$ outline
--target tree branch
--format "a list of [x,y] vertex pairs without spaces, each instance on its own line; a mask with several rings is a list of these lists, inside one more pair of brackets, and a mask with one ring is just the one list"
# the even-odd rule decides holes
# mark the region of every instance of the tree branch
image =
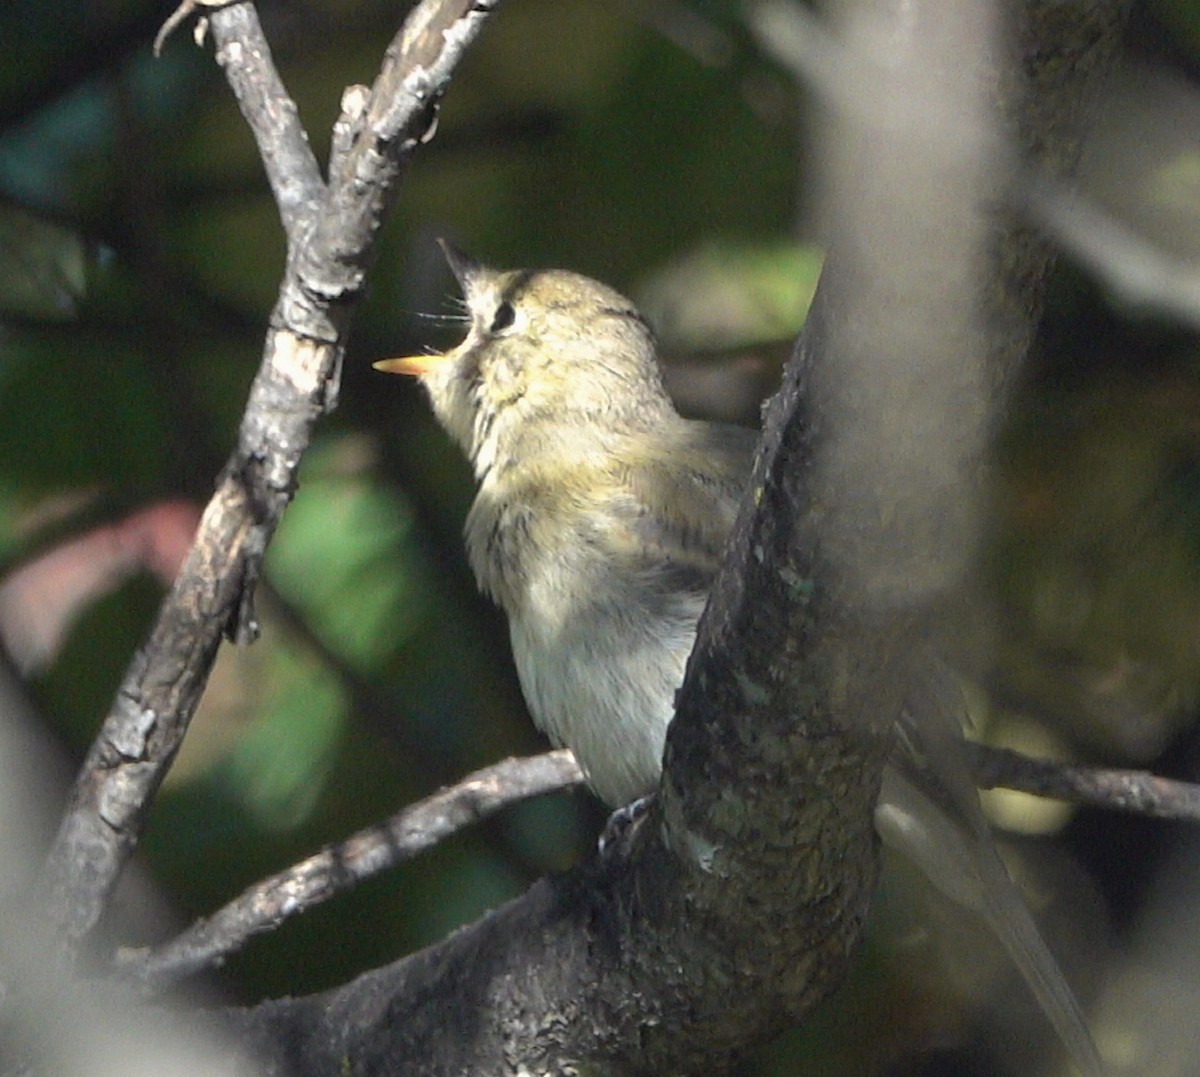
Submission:
[[289,95],[273,63],[271,53],[253,4],[237,2],[213,16],[212,29],[217,48],[215,58],[223,69],[243,115],[255,139],[290,247],[302,241],[317,217],[326,189],[299,115],[297,106]]
[[[116,962],[123,975],[147,988],[164,986],[221,963],[256,935],[263,934],[415,856],[456,833],[520,801],[582,784],[582,776],[569,751],[560,750],[539,756],[507,760],[491,765],[298,863],[253,885],[211,916],[198,921],[173,940],[152,950],[119,951]],[[1163,778],[1144,771],[1099,768],[1036,759],[1014,751],[969,742],[967,750],[975,779],[982,788],[1002,787],[1099,808],[1200,823],[1200,785]]]
[[200,920],[167,944],[148,951],[128,951],[118,954],[118,965],[126,976],[149,988],[168,984],[220,963],[256,935],[273,930],[281,924],[436,845],[453,834],[520,801],[581,784],[583,777],[570,751],[560,750],[533,757],[506,760],[475,772],[458,783],[401,810],[383,822],[364,829],[317,854],[255,884],[210,917]]
[[1176,319],[1193,330],[1200,328],[1200,276],[1194,258],[1176,255],[1144,235],[1093,200],[1051,177],[1029,176],[1024,193],[1028,214],[1105,284],[1114,297],[1138,311],[1159,312]]
[[1101,768],[1036,759],[1017,752],[968,742],[967,748],[976,782],[983,788],[1002,787],[1097,808],[1153,817],[1200,822],[1200,786],[1193,783],[1172,780],[1139,770]]
[[[329,404],[350,316],[362,292],[364,274],[401,168],[428,129],[433,107],[467,46],[477,36],[494,6],[461,0],[424,0],[411,14],[389,55],[388,75],[374,93],[366,123],[330,187],[318,212],[311,204],[318,185],[294,109],[278,82],[251,8],[242,3],[213,12],[209,18],[224,68],[259,139],[292,249],[235,450],[204,513],[192,549],[147,638],[126,672],[114,703],[84,761],[43,873],[44,910],[69,949],[94,926],[118,874],[136,846],[151,802],[180,745],[209,674],[223,631],[249,642],[257,631],[250,602],[262,557],[296,485],[298,467],[316,421]],[[395,99],[383,100],[397,86]]]

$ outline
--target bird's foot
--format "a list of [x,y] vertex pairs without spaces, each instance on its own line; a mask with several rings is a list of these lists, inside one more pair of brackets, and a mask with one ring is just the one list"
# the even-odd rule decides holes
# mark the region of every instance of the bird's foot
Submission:
[[598,852],[603,856],[609,848],[614,847],[626,837],[646,814],[653,799],[653,794],[648,794],[614,811],[607,821],[598,841]]

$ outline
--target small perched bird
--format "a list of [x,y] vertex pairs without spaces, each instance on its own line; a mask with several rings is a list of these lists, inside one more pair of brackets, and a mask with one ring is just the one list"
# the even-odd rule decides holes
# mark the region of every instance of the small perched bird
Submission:
[[651,328],[629,300],[596,281],[565,271],[495,272],[443,243],[471,316],[465,342],[445,354],[382,360],[375,368],[420,377],[441,423],[465,451],[480,487],[465,524],[469,560],[480,586],[507,614],[515,664],[532,718],[556,744],[570,746],[592,789],[612,808],[651,793],[661,772],[664,739],[697,625],[748,478],[757,437],[749,429],[685,420],[677,414],[662,386]]
[[[516,668],[530,713],[556,744],[571,748],[590,786],[609,806],[620,807],[655,790],[660,775],[665,736],[705,602],[750,476],[757,436],[748,429],[681,418],[663,388],[652,329],[629,300],[601,283],[568,271],[496,271],[441,243],[465,298],[470,324],[466,340],[446,353],[380,360],[376,369],[418,377],[428,392],[435,414],[470,459],[479,489],[465,524],[469,561],[480,586],[507,614]],[[945,894],[981,912],[1002,940],[1084,1074],[1099,1077],[1104,1071],[1076,1001],[999,859],[960,756],[961,729],[954,717],[928,738],[911,719],[901,731],[898,764],[888,769],[876,819],[881,835],[909,856]],[[929,755],[950,759],[948,774],[930,773]]]

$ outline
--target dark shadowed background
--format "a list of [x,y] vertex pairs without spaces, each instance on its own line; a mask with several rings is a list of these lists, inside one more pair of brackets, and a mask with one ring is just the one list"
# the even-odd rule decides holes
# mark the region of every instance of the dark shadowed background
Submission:
[[[433,239],[444,234],[492,265],[569,266],[631,293],[659,328],[671,387],[683,411],[753,423],[802,320],[821,262],[806,155],[806,95],[757,45],[733,0],[509,0],[454,79],[436,134],[406,178],[346,361],[340,403],[305,462],[301,488],[271,548],[260,603],[264,638],[244,652],[227,647],[140,850],[141,868],[112,911],[119,937],[138,944],[162,939],[260,877],[488,762],[544,746],[525,714],[501,616],[475,593],[459,537],[471,493],[466,465],[434,424],[416,386],[371,371],[370,360],[455,342],[453,286]],[[122,0],[82,5],[16,0],[0,11],[0,639],[35,700],[45,751],[45,791],[58,799],[144,630],[231,445],[281,271],[284,242],[253,145],[213,59],[180,30],[155,61],[149,44],[171,5]],[[1197,775],[1200,753],[1194,729],[1200,676],[1200,351],[1183,321],[1104,292],[1090,272],[1063,262],[1055,277],[1037,355],[997,444],[987,579],[1002,596],[991,640],[961,639],[979,736],[1029,752]],[[1014,1041],[1042,1037],[1042,1023],[996,947],[898,867],[885,875],[871,933],[849,985],[809,1023],[745,1066],[746,1074],[1032,1072]],[[1157,1006],[1144,978],[1171,995],[1183,1028],[1200,1013],[1200,957],[1190,953],[1188,831],[1173,825],[1068,810],[1012,794],[987,798],[1069,975],[1096,1009],[1097,1035],[1106,1051],[1104,1008]],[[434,940],[583,855],[604,817],[585,793],[523,805],[257,942],[210,981],[218,996],[245,1001],[324,988]],[[1084,161],[1088,192],[1180,265],[1200,255],[1200,2],[1161,0],[1139,6],[1125,68],[1100,108],[1101,128]],[[397,5],[361,0],[262,2],[258,5],[282,73],[315,140],[325,141],[345,85],[371,80],[398,20]]]

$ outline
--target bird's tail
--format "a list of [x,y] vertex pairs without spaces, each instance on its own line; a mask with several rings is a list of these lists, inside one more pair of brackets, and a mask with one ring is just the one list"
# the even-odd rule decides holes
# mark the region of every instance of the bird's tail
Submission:
[[931,883],[954,901],[981,914],[1009,954],[1084,1077],[1105,1077],[1106,1071],[1079,1004],[1043,938],[1024,899],[999,856],[967,766],[958,714],[965,712],[956,684],[953,688],[954,705],[944,684],[922,696],[918,711],[911,700],[900,726],[896,752],[885,773],[875,821],[882,839],[918,866]]

